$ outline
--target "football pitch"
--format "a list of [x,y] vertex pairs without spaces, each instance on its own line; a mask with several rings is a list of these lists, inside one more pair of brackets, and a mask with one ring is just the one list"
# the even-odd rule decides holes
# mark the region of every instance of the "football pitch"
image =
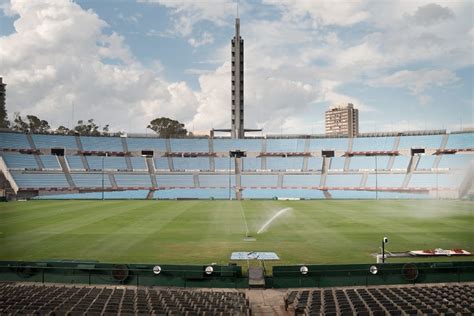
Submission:
[[[135,201],[118,200],[113,201],[35,201],[0,203],[0,260],[34,260],[51,259],[96,260],[104,262],[202,264],[214,263],[227,264],[233,251],[274,251],[281,259],[277,264],[320,263],[361,263],[376,262],[371,254],[379,251],[383,236],[389,237],[388,251],[401,251],[437,248],[462,248],[474,253],[474,203],[461,201],[413,201],[409,200],[363,201]],[[276,214],[287,208],[271,222],[267,222]],[[449,260],[473,260],[469,258],[449,258]],[[266,224],[266,229],[257,233]]]

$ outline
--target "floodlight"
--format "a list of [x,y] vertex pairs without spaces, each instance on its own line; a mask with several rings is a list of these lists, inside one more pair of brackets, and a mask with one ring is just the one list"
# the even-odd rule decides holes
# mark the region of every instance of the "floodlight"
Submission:
[[211,275],[213,272],[213,268],[212,266],[208,266],[205,268],[205,272],[207,275]]
[[302,266],[300,269],[300,271],[302,275],[306,275],[307,274],[309,270],[306,266]]
[[384,243],[388,243],[388,237],[384,237],[383,240]]
[[153,273],[157,275],[161,273],[161,267],[159,266],[154,266],[153,269]]
[[376,266],[372,266],[369,268],[369,272],[374,275],[376,275],[378,272],[378,268]]

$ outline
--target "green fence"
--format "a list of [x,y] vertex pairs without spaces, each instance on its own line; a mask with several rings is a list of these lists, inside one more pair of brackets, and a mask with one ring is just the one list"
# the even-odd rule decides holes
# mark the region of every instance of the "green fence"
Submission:
[[339,265],[318,265],[296,266],[277,266],[273,267],[273,277],[267,281],[272,282],[271,286],[275,288],[308,287],[358,286],[401,284],[432,283],[461,282],[474,281],[474,262],[443,262],[401,263],[369,264]]
[[[123,285],[181,287],[236,288],[248,288],[248,277],[242,274],[242,267],[235,265],[162,265],[140,264],[117,264],[86,261],[46,261],[34,262],[12,261],[0,261],[0,281],[18,281],[48,283],[90,284]],[[266,288],[324,287],[345,286],[359,286],[401,284],[462,282],[474,282],[474,261],[462,262],[435,262],[338,265],[273,266],[273,275],[265,278]]]
[[66,261],[34,262],[0,261],[0,281],[14,281],[66,283],[91,284],[107,284],[112,285],[116,284],[144,286],[205,287],[218,288],[242,288],[247,287],[248,282],[246,278],[242,276],[241,266],[232,265],[226,266],[212,265],[212,272],[205,269],[210,266],[192,265],[161,265],[139,264],[111,264],[95,262],[73,262]]

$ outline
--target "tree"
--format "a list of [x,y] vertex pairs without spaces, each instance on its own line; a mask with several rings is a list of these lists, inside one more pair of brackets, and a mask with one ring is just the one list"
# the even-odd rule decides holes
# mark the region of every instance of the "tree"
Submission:
[[147,127],[148,128],[154,131],[161,137],[165,138],[185,136],[187,135],[187,131],[184,127],[184,124],[172,119],[164,117],[153,119]]
[[99,130],[99,126],[94,122],[94,119],[89,119],[86,124],[83,120],[79,120],[76,126],[75,126],[73,130],[78,134],[82,136],[98,136],[101,134]]
[[71,133],[71,130],[70,129],[66,127],[61,125],[62,126],[60,126],[53,132],[56,134],[63,135],[67,135]]
[[102,134],[104,135],[108,135],[109,133],[109,124],[105,125],[102,129]]
[[18,131],[24,132],[28,132],[28,124],[25,122],[23,120],[19,112],[15,112],[14,115],[14,120],[12,125],[12,129]]
[[35,133],[49,133],[51,128],[49,124],[46,120],[42,120],[34,115],[27,115],[25,121],[21,116],[19,112],[15,112],[14,120],[12,125],[12,129],[17,131]]
[[36,116],[32,115],[27,115],[29,131],[32,133],[47,133],[49,132],[51,128],[49,124],[46,120],[42,120]]

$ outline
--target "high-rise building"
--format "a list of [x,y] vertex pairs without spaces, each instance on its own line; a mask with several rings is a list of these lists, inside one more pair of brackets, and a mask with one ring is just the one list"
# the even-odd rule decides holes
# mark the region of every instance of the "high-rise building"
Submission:
[[232,74],[231,79],[231,136],[233,139],[238,138],[244,138],[245,134],[244,125],[244,73],[243,65],[244,57],[244,44],[243,40],[240,36],[240,19],[236,17],[235,26],[235,35],[231,42],[231,62],[231,70]]
[[335,106],[325,112],[325,129],[326,135],[341,136],[352,137],[356,137],[359,132],[359,120],[358,109],[354,108],[353,104],[349,103],[346,105],[341,105]]

